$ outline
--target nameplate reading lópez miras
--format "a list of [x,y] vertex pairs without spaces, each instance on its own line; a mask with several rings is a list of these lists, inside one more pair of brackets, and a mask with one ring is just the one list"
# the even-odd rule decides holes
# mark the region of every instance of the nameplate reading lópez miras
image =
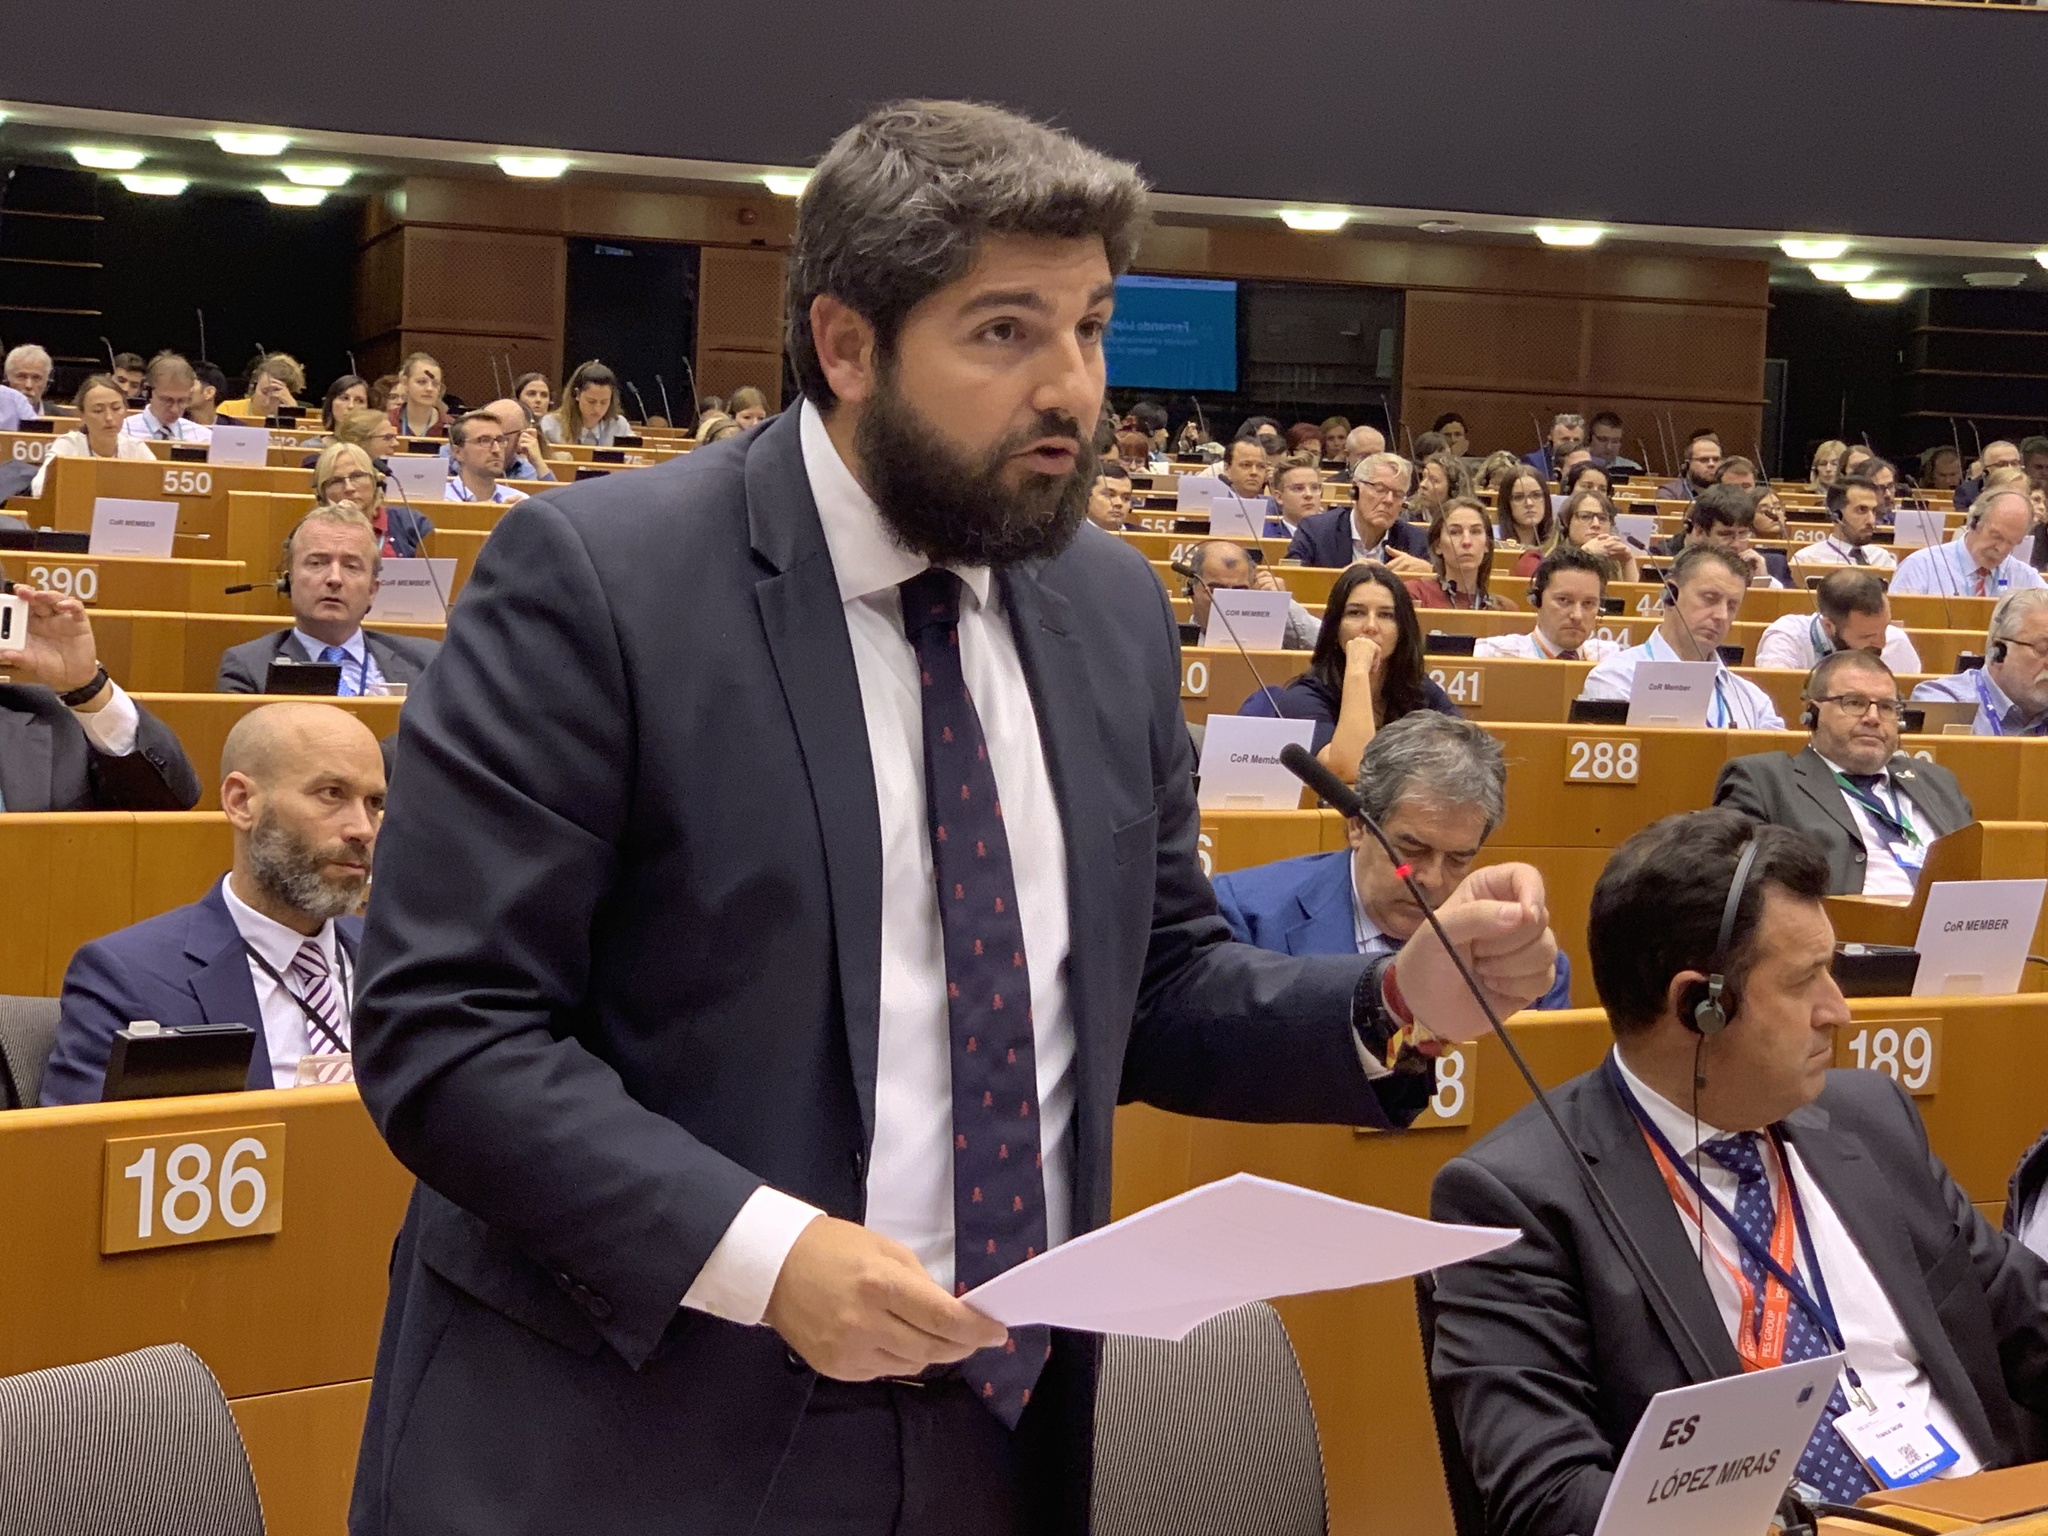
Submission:
[[1516,1229],[1445,1224],[1376,1208],[1241,1172],[1187,1192],[1047,1251],[967,1293],[968,1304],[1006,1326],[1040,1323],[1077,1330],[1180,1340],[1201,1323],[1248,1302],[1395,1280],[1483,1255],[1519,1239]]

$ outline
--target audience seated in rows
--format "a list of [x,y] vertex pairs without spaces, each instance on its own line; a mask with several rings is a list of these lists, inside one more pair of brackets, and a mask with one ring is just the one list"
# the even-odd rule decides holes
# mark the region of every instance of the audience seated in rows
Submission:
[[1256,690],[1239,708],[1238,714],[1310,720],[1314,725],[1311,745],[1319,761],[1344,780],[1355,779],[1363,753],[1379,728],[1420,709],[1459,716],[1457,705],[1425,672],[1423,641],[1415,609],[1399,576],[1378,562],[1362,562],[1345,569],[1333,582],[1308,669],[1280,688]]
[[411,685],[421,677],[439,649],[438,640],[365,630],[362,626],[378,592],[383,558],[372,524],[357,507],[344,503],[320,507],[302,518],[285,542],[283,579],[294,620],[293,627],[227,648],[221,657],[216,684],[217,692],[264,693],[270,664],[277,660],[335,663],[341,671],[339,692],[345,696],[380,694],[391,684]]
[[146,439],[203,444],[211,442],[211,430],[187,419],[185,414],[199,386],[192,365],[181,355],[164,351],[151,360],[145,378],[149,399],[143,409],[127,417],[121,428],[125,434]]
[[1755,502],[1754,493],[1731,485],[1715,484],[1698,492],[1687,512],[1683,531],[1658,548],[1659,555],[1669,555],[1700,544],[1711,544],[1728,550],[1744,565],[1752,585],[1775,588],[1790,587],[1792,580],[1788,564],[1782,552],[1757,550],[1753,544]]
[[1547,481],[1557,481],[1561,476],[1567,455],[1585,445],[1585,418],[1575,413],[1560,413],[1555,415],[1550,427],[1548,441],[1536,450],[1524,456],[1523,462],[1541,472]]
[[[492,402],[479,410],[495,420],[503,437],[502,447],[504,462],[496,478],[522,481],[554,481],[557,477],[545,453],[545,444],[537,428],[528,420],[525,408],[515,399],[507,397]],[[453,470],[454,460],[451,425],[451,442],[440,447],[439,458]]]
[[383,754],[368,727],[343,709],[316,703],[276,703],[252,710],[231,728],[222,751],[221,804],[233,836],[232,869],[199,902],[164,913],[80,947],[65,976],[59,1023],[41,1087],[45,1106],[99,1101],[115,1034],[136,1020],[151,1020],[165,1026],[239,1023],[258,1031],[248,1081],[249,1088],[293,1087],[304,1058],[344,1057],[351,1048],[350,1015],[357,944],[386,789]]
[[1919,683],[1911,695],[1915,701],[1962,702],[1976,705],[1973,734],[1999,736],[2048,736],[2048,590],[2036,587],[2010,593],[1993,608],[1983,666]]
[[[368,518],[377,535],[381,554],[387,558],[409,558],[421,554],[424,541],[434,530],[431,520],[407,502],[402,484],[378,468],[378,460],[360,446],[342,441],[322,451],[314,467],[315,494],[323,506],[352,506]],[[387,485],[399,490],[402,505],[390,506],[384,498]]]
[[1619,653],[1623,647],[1615,640],[1596,637],[1610,567],[1604,559],[1576,546],[1564,543],[1543,558],[1534,570],[1528,595],[1537,628],[1525,634],[1485,636],[1476,639],[1474,655],[1487,658],[1600,662]]
[[1921,671],[1920,657],[1905,630],[1892,624],[1886,589],[1882,580],[1870,569],[1839,568],[1822,578],[1815,590],[1813,614],[1789,613],[1771,621],[1762,631],[1753,660],[1756,667],[1808,671],[1822,659],[1839,651],[1861,651],[1880,656],[1894,674],[1912,674]]
[[489,410],[467,412],[449,424],[450,473],[444,485],[444,501],[510,504],[524,499],[526,494],[499,480],[506,467],[508,439],[498,417]]
[[1554,540],[1543,550],[1526,550],[1511,569],[1516,577],[1531,576],[1544,556],[1565,547],[1581,549],[1607,563],[1611,579],[1633,583],[1643,579],[1640,555],[1636,548],[1614,531],[1616,512],[1606,492],[1582,488],[1563,497],[1556,519]]
[[602,363],[590,360],[577,367],[564,386],[560,406],[541,419],[540,430],[546,443],[611,447],[618,436],[631,434],[632,429],[623,412],[616,375]]
[[1930,843],[1974,821],[1974,811],[1953,774],[1932,761],[1913,759],[1899,750],[1904,706],[1891,670],[1869,650],[1844,649],[1828,655],[1811,672],[1803,690],[1803,726],[1811,733],[1806,748],[1794,755],[1775,750],[1731,759],[1722,766],[1713,803],[1740,811],[1758,821],[1799,830],[1813,841],[1828,862],[1831,893],[1910,898]]
[[1701,542],[1686,547],[1672,564],[1667,580],[1664,614],[1658,628],[1645,643],[1625,649],[1598,664],[1588,677],[1582,695],[1590,699],[1626,700],[1631,697],[1637,665],[1643,661],[1709,662],[1717,669],[1706,724],[1718,728],[1781,730],[1785,727],[1769,696],[1755,684],[1729,670],[1715,649],[1726,640],[1748,588],[1749,567],[1735,551],[1715,542]]
[[154,462],[155,456],[144,438],[123,433],[122,426],[128,409],[115,381],[106,374],[95,374],[86,379],[72,399],[79,422],[79,426],[52,439],[27,491],[31,496],[43,496],[52,463],[56,458],[85,457]]
[[1878,487],[1864,475],[1838,479],[1828,488],[1826,502],[1833,526],[1828,536],[1804,546],[1793,554],[1789,563],[1796,567],[1854,565],[1889,571],[1895,568],[1896,560],[1890,549],[1874,542],[1878,530],[1881,496]]
[[[1391,722],[1372,739],[1355,784],[1365,810],[1379,823],[1431,910],[1435,910],[1471,871],[1485,843],[1506,815],[1507,762],[1500,742],[1469,721],[1425,711]],[[1347,848],[1224,873],[1213,881],[1218,908],[1238,940],[1289,955],[1377,955],[1395,953],[1423,923],[1423,914],[1382,847],[1356,818],[1347,823]],[[1532,1007],[1550,1010],[1570,1007],[1570,960],[1559,951],[1554,987]]]
[[1383,563],[1400,578],[1428,578],[1435,574],[1427,559],[1427,539],[1423,529],[1399,518],[1411,478],[1410,462],[1396,454],[1379,452],[1360,460],[1353,472],[1355,503],[1350,507],[1336,507],[1306,517],[1294,532],[1287,556],[1303,565],[1342,568],[1361,560]]
[[100,666],[89,612],[76,597],[15,584],[12,593],[28,602],[26,630],[18,649],[0,649],[0,667],[14,680],[0,683],[0,811],[183,811],[195,807],[201,794],[198,779],[175,733],[134,701]]
[[[1188,553],[1187,564],[1195,576],[1184,583],[1183,593],[1191,602],[1193,624],[1206,633],[1213,607],[1211,593],[1216,590],[1254,590],[1272,593],[1283,590],[1280,582],[1263,563],[1254,563],[1245,547],[1228,539],[1214,538],[1198,542]],[[1282,648],[1290,650],[1314,650],[1322,623],[1298,601],[1290,598]],[[1217,643],[1227,645],[1233,642],[1226,637]]]
[[1427,539],[1434,576],[1409,580],[1405,587],[1417,608],[1486,610],[1503,609],[1509,606],[1489,590],[1494,544],[1491,525],[1481,502],[1463,494],[1448,501],[1437,510],[1429,526]]
[[444,401],[444,373],[438,361],[425,352],[414,352],[406,357],[399,370],[391,401],[384,408],[392,426],[404,437],[418,439],[445,436],[450,420]]
[[2030,498],[2020,490],[2001,487],[1979,496],[1969,508],[1963,530],[1948,542],[1916,550],[1900,562],[1889,586],[1893,593],[1962,597],[2001,597],[2010,592],[2043,587],[2043,576],[2012,553],[2033,528],[2034,509]]

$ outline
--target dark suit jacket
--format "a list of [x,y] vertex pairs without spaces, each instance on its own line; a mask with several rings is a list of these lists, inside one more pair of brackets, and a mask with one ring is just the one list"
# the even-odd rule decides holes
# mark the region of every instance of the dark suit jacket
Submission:
[[[1289,955],[1355,954],[1357,938],[1352,891],[1350,850],[1342,849],[1235,870],[1216,877],[1213,884],[1220,912],[1238,940]],[[1570,958],[1559,950],[1553,988],[1529,1007],[1537,1011],[1570,1008]]]
[[9,812],[190,810],[199,802],[199,781],[175,733],[140,706],[135,750],[119,758],[98,751],[77,718],[50,689],[37,685],[0,684],[0,793]]
[[[41,1102],[45,1106],[99,1101],[115,1032],[138,1020],[151,1019],[168,1026],[202,1023],[246,1023],[257,1035],[247,1087],[268,1089],[273,1086],[261,1015],[243,943],[217,882],[204,898],[82,946],[73,957],[64,981],[59,1025],[42,1083]],[[361,921],[349,916],[337,922],[338,937],[347,954],[355,954]]]
[[[1695,1357],[1681,1330],[1641,1289],[1596,1217],[1553,1130],[1533,1104],[1442,1168],[1434,1184],[1431,1213],[1439,1220],[1518,1227],[1523,1240],[1491,1255],[1437,1272],[1432,1384],[1446,1402],[1487,1510],[1488,1530],[1503,1536],[1592,1532],[1613,1470],[1648,1401],[1657,1392],[1742,1370],[1675,1206],[1634,1121],[1603,1070],[1578,1076],[1553,1094],[1556,1107],[1707,1359]],[[1833,1071],[1818,1101],[1788,1116],[1781,1126],[1883,1286],[1937,1394],[1987,1467],[2041,1457],[2048,1404],[2048,1264],[1986,1224],[1932,1153],[1915,1107],[1890,1078],[1873,1071]]]
[[[910,765],[871,762],[852,648],[792,413],[658,468],[579,484],[510,509],[481,556],[436,664],[409,699],[365,947],[354,1044],[364,1101],[396,1153],[422,1180],[399,1243],[352,1513],[353,1531],[749,1530],[816,1380],[769,1329],[735,1326],[678,1304],[736,1213],[764,1181],[848,1220],[862,1220],[876,1103],[882,866],[875,777]],[[1170,604],[1138,552],[1086,525],[1064,554],[998,576],[1038,717],[1067,847],[1075,1038],[1072,1206],[1082,1232],[1108,1219],[1113,1109],[1128,1098],[1213,1117],[1379,1124],[1420,1112],[1421,1098],[1372,1087],[1358,1070],[1348,1008],[1365,963],[1355,957],[1287,958],[1231,942],[1197,858],[1198,818]],[[1063,1334],[1024,1424],[1032,1480],[1070,1530],[1084,1520],[1094,1346]]]
[[[1305,517],[1293,533],[1287,557],[1309,566],[1344,568],[1353,564],[1353,510],[1349,507],[1341,506]],[[1389,541],[1394,548],[1424,559],[1428,558],[1427,532],[1419,525],[1397,520],[1389,529]]]
[[[1810,745],[1794,756],[1770,751],[1729,760],[1719,773],[1713,804],[1738,810],[1761,822],[1797,828],[1813,839],[1827,855],[1833,894],[1862,893],[1868,855],[1855,821],[1827,764]],[[1975,820],[1973,808],[1950,769],[1898,753],[1890,762],[1891,774],[1916,808],[1916,824],[1928,842],[1957,830]]]
[[[219,665],[215,691],[246,693],[263,693],[270,662],[279,658],[303,662],[318,660],[296,637],[296,631],[289,628],[225,649]],[[419,680],[440,649],[441,642],[429,638],[389,634],[365,628],[365,648],[386,681],[411,685]]]

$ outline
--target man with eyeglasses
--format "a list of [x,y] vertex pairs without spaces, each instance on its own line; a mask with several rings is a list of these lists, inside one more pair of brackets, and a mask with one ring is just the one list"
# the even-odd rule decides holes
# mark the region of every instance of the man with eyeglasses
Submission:
[[2012,553],[2033,527],[2033,505],[2026,492],[2007,488],[1986,493],[1971,505],[1964,530],[1947,543],[1918,549],[1901,561],[1890,583],[1891,593],[1965,597],[2002,598],[2010,593],[2043,587],[2043,577]]
[[525,494],[498,480],[504,470],[508,440],[496,417],[485,409],[464,414],[449,425],[451,462],[454,471],[447,481],[442,498],[448,501],[508,504],[525,499]]
[[1903,709],[1894,676],[1882,660],[1866,651],[1845,650],[1826,657],[1811,673],[1803,691],[1809,744],[1795,756],[1773,751],[1731,759],[1722,767],[1713,804],[1739,810],[1756,820],[1800,830],[1827,855],[1832,893],[1910,899],[1929,844],[1975,820],[1973,810],[1952,772],[1930,761],[1915,759],[1899,751]]
[[2048,591],[2038,587],[2009,594],[1996,605],[1987,633],[1987,655],[1983,666],[1919,684],[1912,693],[1913,700],[1966,702],[1978,705],[1973,727],[1974,734],[1998,736],[2048,736]]
[[1343,568],[1360,561],[1378,561],[1402,579],[1429,579],[1436,573],[1428,560],[1427,534],[1422,526],[1400,521],[1400,511],[1409,491],[1412,473],[1408,460],[1390,452],[1378,452],[1361,459],[1353,473],[1356,504],[1350,510],[1340,507],[1306,517],[1294,532],[1287,557],[1307,566]]
[[151,360],[146,376],[149,393],[147,407],[125,419],[121,431],[128,436],[195,444],[211,443],[211,429],[187,419],[186,413],[198,391],[198,379],[189,361],[177,354],[164,351]]

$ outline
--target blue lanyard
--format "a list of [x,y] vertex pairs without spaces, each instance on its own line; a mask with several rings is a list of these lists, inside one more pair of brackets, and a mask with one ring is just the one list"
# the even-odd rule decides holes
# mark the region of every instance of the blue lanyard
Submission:
[[[1750,1257],[1779,1282],[1825,1333],[1833,1347],[1846,1355],[1847,1349],[1818,1260],[1782,1138],[1775,1127],[1768,1133],[1783,1169],[1783,1188],[1792,1210],[1799,1245],[1803,1250],[1815,1290],[1810,1294],[1796,1275],[1787,1273],[1755,1238],[1741,1229],[1730,1211],[1709,1191],[1687,1160],[1681,1159],[1627,1085],[1611,1052],[1604,1062],[1614,1086],[1635,1119],[1693,1191],[1703,1210],[1710,1211]],[[1861,1388],[1853,1368],[1847,1370],[1850,1385]]]
[[[1712,728],[1726,728],[1734,724],[1733,715],[1724,692],[1725,669],[1717,655],[1713,663],[1716,669],[1713,690],[1713,707],[1707,723]],[[1662,637],[1654,631],[1649,640],[1645,642],[1645,650],[1660,643]],[[1671,652],[1671,659],[1678,660],[1675,650],[1665,643],[1664,649]]]
[[1981,669],[1973,669],[1970,674],[1974,688],[1981,704],[1983,716],[1991,725],[1991,734],[2002,738],[2004,731],[2001,715],[1989,693],[1986,681]]

